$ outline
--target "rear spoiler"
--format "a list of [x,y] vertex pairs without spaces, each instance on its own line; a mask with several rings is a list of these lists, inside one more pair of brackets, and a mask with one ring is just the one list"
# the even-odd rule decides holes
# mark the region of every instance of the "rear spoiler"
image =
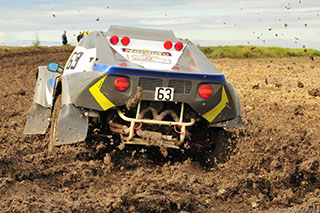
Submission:
[[126,67],[112,66],[101,64],[97,64],[93,67],[93,71],[96,71],[108,74],[130,75],[140,76],[144,76],[162,78],[173,78],[177,79],[196,80],[204,81],[217,82],[225,83],[226,81],[225,76],[222,74],[216,74],[196,73],[192,73],[169,71],[164,71],[149,69],[130,68]]

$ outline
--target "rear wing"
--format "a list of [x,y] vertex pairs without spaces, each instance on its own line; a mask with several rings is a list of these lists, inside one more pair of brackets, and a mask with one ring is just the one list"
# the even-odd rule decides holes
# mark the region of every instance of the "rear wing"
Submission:
[[190,80],[197,80],[201,81],[218,82],[225,83],[226,81],[225,76],[222,74],[214,74],[194,73],[180,72],[168,71],[164,71],[148,69],[131,68],[125,67],[112,66],[101,64],[97,64],[93,67],[93,71],[97,71],[103,73],[110,74],[127,75],[144,76],[148,77],[165,78],[172,78]]

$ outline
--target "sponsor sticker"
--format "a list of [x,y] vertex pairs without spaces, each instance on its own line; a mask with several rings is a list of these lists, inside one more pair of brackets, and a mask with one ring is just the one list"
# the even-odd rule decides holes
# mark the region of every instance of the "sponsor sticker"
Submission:
[[171,64],[171,62],[169,58],[162,58],[157,56],[147,55],[142,55],[128,54],[127,57],[129,60],[138,61],[152,62],[166,64]]
[[122,48],[122,51],[126,53],[132,53],[144,55],[150,55],[167,56],[171,56],[171,53],[169,52],[153,51],[146,49],[136,49]]

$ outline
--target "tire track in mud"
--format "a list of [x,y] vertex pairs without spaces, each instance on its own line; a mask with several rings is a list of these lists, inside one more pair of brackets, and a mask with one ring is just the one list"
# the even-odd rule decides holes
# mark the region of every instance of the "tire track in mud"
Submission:
[[240,97],[246,126],[235,131],[234,148],[227,162],[218,164],[209,171],[201,166],[198,162],[187,159],[180,153],[171,152],[166,160],[156,148],[130,148],[105,155],[106,147],[95,139],[91,143],[63,146],[50,156],[47,151],[48,138],[44,136],[26,136],[22,134],[26,120],[28,109],[32,102],[37,67],[55,61],[64,64],[73,48],[67,51],[51,50],[32,52],[21,52],[4,56],[0,60],[1,82],[0,99],[0,207],[4,212],[21,211],[110,211],[123,212],[169,211],[173,212],[254,211],[274,209],[305,208],[311,206],[319,209],[320,185],[320,171],[319,164],[320,142],[319,123],[320,117],[319,110],[320,98],[315,91],[320,90],[320,76],[319,57],[308,58],[260,59],[218,59],[212,60],[234,86]]

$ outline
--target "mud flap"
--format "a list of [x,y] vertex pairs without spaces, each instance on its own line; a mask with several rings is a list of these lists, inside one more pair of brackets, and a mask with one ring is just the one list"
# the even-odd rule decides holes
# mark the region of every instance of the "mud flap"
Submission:
[[239,125],[245,125],[245,123],[243,121],[241,116],[238,115],[234,117],[235,118],[227,121],[216,123],[211,124],[208,126],[213,127],[222,127],[232,130],[236,129]]
[[83,112],[79,109],[75,107],[71,104],[67,104],[63,105],[62,110],[59,116],[56,132],[56,138],[55,145],[61,145],[77,143],[77,142],[84,141],[87,135],[88,127],[88,117],[83,115]]
[[47,107],[42,106],[36,103],[33,103],[30,108],[29,110],[28,117],[25,128],[23,133],[26,134],[45,134],[49,125],[49,118],[51,114],[51,109]]

